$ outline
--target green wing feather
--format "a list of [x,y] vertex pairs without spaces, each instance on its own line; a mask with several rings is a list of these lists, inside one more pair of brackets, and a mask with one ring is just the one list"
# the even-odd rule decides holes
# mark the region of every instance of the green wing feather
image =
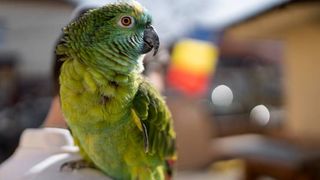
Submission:
[[148,82],[144,80],[140,85],[138,90],[133,101],[133,109],[140,120],[141,126],[137,124],[139,128],[144,134],[145,149],[147,153],[152,155],[156,154],[165,160],[166,159],[175,159],[176,152],[175,151],[175,133],[173,129],[172,120],[171,114],[161,96],[155,88]]

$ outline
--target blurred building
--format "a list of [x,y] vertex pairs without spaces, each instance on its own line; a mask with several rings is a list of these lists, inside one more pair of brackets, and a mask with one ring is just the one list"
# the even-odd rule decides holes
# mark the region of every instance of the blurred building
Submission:
[[[319,112],[320,102],[320,84],[317,79],[320,75],[319,66],[320,68],[320,35],[320,3],[313,1],[295,1],[284,5],[278,8],[265,12],[254,17],[238,23],[230,27],[226,31],[226,36],[238,39],[263,40],[263,39],[281,41],[284,46],[283,67],[284,85],[285,107],[287,116],[285,126],[289,133],[304,138],[310,138],[319,140],[320,128],[317,124],[319,123],[320,111]],[[270,55],[273,53],[271,50]]]
[[[319,50],[320,44],[320,2],[312,1],[302,1],[298,0],[285,3],[278,7],[262,12],[238,22],[228,27],[224,32],[224,41],[222,44],[226,54],[237,54],[247,52],[244,54],[249,56],[246,61],[254,61],[258,60],[268,64],[273,61],[280,63],[281,73],[273,73],[268,76],[276,79],[280,75],[280,84],[276,83],[278,87],[276,92],[272,92],[279,98],[273,99],[267,98],[267,101],[283,109],[281,128],[270,134],[237,136],[219,139],[215,141],[217,148],[223,147],[221,152],[240,158],[244,159],[246,163],[246,179],[255,179],[265,176],[277,179],[319,179],[319,163],[320,129],[318,125],[319,117],[320,98],[319,94],[320,90],[320,85],[317,79],[320,75],[319,66],[320,68],[320,54]],[[271,84],[276,84],[270,79],[262,83]],[[268,90],[257,97],[261,97],[268,95]],[[256,78],[260,76],[262,72],[248,78]],[[247,99],[254,98],[256,94],[251,93]],[[255,89],[259,89],[259,86],[252,86],[250,90]],[[278,101],[281,96],[284,101]],[[230,48],[227,46],[233,46],[238,48]],[[283,92],[277,94],[279,89]],[[270,119],[272,122],[272,110],[271,115]]]

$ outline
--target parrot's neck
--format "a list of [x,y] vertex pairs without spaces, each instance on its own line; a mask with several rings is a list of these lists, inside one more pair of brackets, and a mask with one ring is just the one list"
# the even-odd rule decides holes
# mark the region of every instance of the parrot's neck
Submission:
[[63,57],[59,60],[65,61],[72,60],[76,60],[90,68],[95,69],[108,73],[115,73],[123,75],[128,75],[132,73],[140,73],[144,70],[143,65],[143,59],[144,55],[122,51],[114,47],[115,44],[102,43],[90,44],[86,44],[82,41],[77,43],[71,41],[69,36],[64,36],[65,41],[59,43],[57,47],[56,52],[58,56]]

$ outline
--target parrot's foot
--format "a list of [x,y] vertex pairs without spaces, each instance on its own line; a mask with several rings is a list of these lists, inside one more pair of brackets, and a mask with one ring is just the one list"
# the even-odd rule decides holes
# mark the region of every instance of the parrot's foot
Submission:
[[85,168],[95,168],[93,164],[84,160],[80,159],[82,160],[79,160],[71,161],[63,163],[60,167],[60,171],[70,171],[77,170]]

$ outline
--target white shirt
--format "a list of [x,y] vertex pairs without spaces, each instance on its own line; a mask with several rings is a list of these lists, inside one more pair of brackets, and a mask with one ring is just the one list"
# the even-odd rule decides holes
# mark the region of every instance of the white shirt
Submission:
[[[80,170],[75,170],[70,172],[66,171],[59,171],[62,164],[69,161],[82,159],[79,153],[78,147],[74,145],[73,140],[68,130],[56,128],[43,128],[41,129],[28,129],[24,131],[20,139],[20,142],[18,147],[14,154],[8,159],[4,163],[0,164],[0,180],[94,180],[111,180],[101,172],[97,170],[89,168],[85,168]],[[227,175],[200,171],[201,172],[179,172],[175,173],[174,180],[196,180],[200,179],[203,180],[222,179],[231,180],[238,179],[233,174],[226,176]]]
[[41,129],[28,129],[24,131],[21,137],[19,145],[16,151],[10,158],[0,165],[0,179],[3,180],[87,180],[91,179],[100,180],[108,180],[109,178],[99,171],[94,169],[86,168],[80,170],[68,171],[60,171],[60,167],[63,163],[74,160],[79,160],[81,158],[78,152],[78,147],[74,145],[73,140],[68,130],[55,128],[45,128]]

